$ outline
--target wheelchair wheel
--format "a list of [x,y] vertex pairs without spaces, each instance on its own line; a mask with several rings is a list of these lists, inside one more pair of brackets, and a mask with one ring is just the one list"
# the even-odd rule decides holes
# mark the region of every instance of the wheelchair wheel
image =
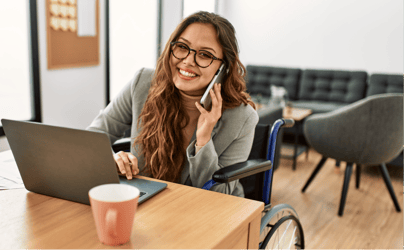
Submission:
[[304,238],[303,229],[297,215],[296,211],[290,205],[286,204],[281,204],[275,206],[271,209],[262,217],[261,224],[261,235],[260,239],[263,238],[262,242],[260,242],[260,249],[304,249]]

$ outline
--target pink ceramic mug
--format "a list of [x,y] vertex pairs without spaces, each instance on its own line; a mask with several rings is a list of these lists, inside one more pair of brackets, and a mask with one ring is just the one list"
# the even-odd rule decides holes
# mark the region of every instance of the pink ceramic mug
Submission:
[[99,239],[104,244],[114,246],[124,244],[130,240],[131,232],[135,215],[137,209],[139,194],[139,190],[135,187],[123,184],[105,184],[92,188],[89,192],[89,197]]

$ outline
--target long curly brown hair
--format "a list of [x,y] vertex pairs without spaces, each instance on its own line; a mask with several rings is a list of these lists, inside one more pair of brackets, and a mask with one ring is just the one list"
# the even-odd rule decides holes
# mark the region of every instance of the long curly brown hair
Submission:
[[157,62],[156,68],[147,99],[138,120],[139,135],[135,138],[134,145],[140,145],[140,147],[135,147],[144,157],[145,165],[142,172],[150,175],[155,178],[174,182],[178,182],[181,174],[183,164],[186,159],[186,153],[182,145],[184,140],[182,131],[189,122],[189,118],[184,109],[180,101],[181,97],[179,91],[174,84],[170,66],[170,61],[171,51],[170,42],[176,41],[188,26],[193,23],[201,23],[213,25],[217,32],[218,39],[223,49],[224,59],[228,72],[222,85],[221,93],[223,101],[223,110],[234,108],[242,104],[246,105],[249,104],[255,108],[254,103],[250,100],[250,96],[246,92],[246,86],[245,81],[246,69],[239,59],[238,52],[238,44],[235,35],[235,29],[229,21],[222,17],[213,13],[205,12],[197,12],[184,19],[177,27],[166,44],[163,52]]

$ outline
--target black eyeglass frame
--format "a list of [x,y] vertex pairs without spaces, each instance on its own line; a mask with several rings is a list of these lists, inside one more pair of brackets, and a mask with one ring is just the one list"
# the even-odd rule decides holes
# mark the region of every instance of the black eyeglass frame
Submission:
[[[173,42],[170,43],[171,47],[170,52],[171,50],[172,55],[176,58],[180,60],[182,60],[188,57],[192,50],[194,53],[194,60],[197,65],[202,68],[206,68],[210,66],[213,62],[215,60],[219,60],[223,62],[224,62],[224,60],[216,57],[211,53],[209,51],[203,50],[199,50],[199,51],[203,51],[211,55],[212,57],[212,61],[207,66],[203,66],[199,65],[196,59],[196,55],[198,51],[193,49],[192,49],[186,44],[182,42],[179,41]],[[174,54],[172,47],[177,44],[181,44],[187,47],[188,49],[188,53],[185,57],[181,58],[179,58],[176,56]]]

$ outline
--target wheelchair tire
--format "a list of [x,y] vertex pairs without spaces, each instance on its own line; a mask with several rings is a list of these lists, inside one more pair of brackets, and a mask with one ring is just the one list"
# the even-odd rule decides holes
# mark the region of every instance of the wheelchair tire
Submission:
[[263,240],[260,244],[260,249],[304,249],[305,246],[303,229],[299,220],[296,212],[290,205],[286,204],[281,204],[276,206],[271,209],[263,216],[261,224],[261,234],[266,233],[266,229],[270,229]]

